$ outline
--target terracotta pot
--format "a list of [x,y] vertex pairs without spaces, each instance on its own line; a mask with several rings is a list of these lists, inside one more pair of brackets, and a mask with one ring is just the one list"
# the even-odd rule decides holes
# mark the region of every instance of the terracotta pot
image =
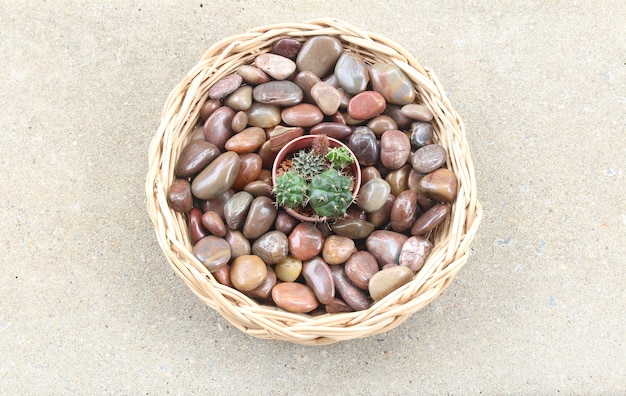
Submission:
[[[272,168],[272,177],[273,187],[276,187],[275,182],[277,175],[277,171],[281,164],[289,155],[298,151],[312,146],[313,141],[317,135],[304,135],[293,140],[285,145],[278,153],[274,161]],[[344,147],[348,150],[355,160],[350,166],[354,180],[354,187],[352,193],[353,200],[356,200],[360,188],[361,180],[361,170],[356,157],[352,151],[342,142],[336,139],[329,137],[329,148]],[[325,219],[316,215],[312,216],[306,216],[297,212],[293,209],[286,207],[282,207],[286,212],[295,218],[301,221],[314,222],[319,222]]]

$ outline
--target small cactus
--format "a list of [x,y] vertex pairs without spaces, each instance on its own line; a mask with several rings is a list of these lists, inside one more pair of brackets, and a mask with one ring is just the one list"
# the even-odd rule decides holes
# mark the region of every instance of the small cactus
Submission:
[[323,172],[326,167],[324,157],[317,155],[313,150],[301,150],[293,155],[292,161],[295,172],[302,176],[306,181],[310,181],[315,176]]
[[343,147],[339,147],[333,148],[328,150],[326,157],[333,167],[338,170],[342,170],[344,168],[349,164],[354,163],[354,158],[350,152],[347,148],[342,146]]
[[352,203],[352,197],[351,188],[352,180],[350,177],[340,174],[335,168],[331,168],[314,177],[311,181],[309,199],[309,203],[317,215],[321,217],[338,217],[345,214],[349,205]]
[[307,198],[308,188],[304,177],[293,172],[287,172],[276,178],[276,185],[274,192],[276,199],[276,203],[279,205],[286,206],[290,208],[294,208],[305,203]]

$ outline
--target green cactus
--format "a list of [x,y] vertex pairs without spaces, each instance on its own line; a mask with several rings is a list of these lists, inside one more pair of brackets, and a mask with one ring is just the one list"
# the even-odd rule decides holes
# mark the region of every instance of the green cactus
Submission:
[[335,169],[331,168],[316,176],[311,181],[309,200],[310,205],[318,216],[323,217],[338,217],[344,215],[352,201],[351,185],[353,180],[349,177],[341,174]]
[[286,206],[290,208],[294,208],[305,203],[307,198],[308,188],[304,177],[293,172],[287,172],[276,178],[276,185],[274,192],[276,199],[276,203],[279,205]]
[[311,150],[301,150],[293,155],[292,160],[293,168],[299,175],[303,176],[306,181],[310,181],[315,176],[323,172],[325,168],[325,163],[324,158],[319,156]]
[[334,169],[340,170],[344,168],[349,164],[354,163],[354,158],[346,147],[340,146],[342,147],[337,147],[329,149],[326,155],[326,157],[330,162]]

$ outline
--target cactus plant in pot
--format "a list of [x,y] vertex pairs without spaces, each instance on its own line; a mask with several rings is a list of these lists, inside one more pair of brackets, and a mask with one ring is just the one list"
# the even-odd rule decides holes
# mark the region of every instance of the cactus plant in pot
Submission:
[[340,218],[346,214],[348,208],[356,198],[361,182],[361,171],[355,155],[347,146],[340,141],[325,135],[306,135],[295,139],[283,147],[277,155],[272,167],[273,190],[276,204],[294,217],[302,221],[317,222]]

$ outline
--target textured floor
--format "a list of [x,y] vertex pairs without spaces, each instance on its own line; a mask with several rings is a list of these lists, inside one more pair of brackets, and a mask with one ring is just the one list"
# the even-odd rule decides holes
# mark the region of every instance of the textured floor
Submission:
[[[431,394],[624,394],[626,390],[626,205],[626,5],[625,1],[525,2],[446,1],[427,3],[335,1],[197,1],[0,2],[0,244],[0,394],[8,394]],[[146,211],[144,187],[148,148],[167,95],[213,42],[259,25],[292,21],[301,22],[329,15],[393,39],[434,70],[466,124],[485,215],[468,263],[441,297],[394,330],[378,336],[321,347],[309,347],[259,340],[244,335],[197,299],[169,267],[158,246]]]

